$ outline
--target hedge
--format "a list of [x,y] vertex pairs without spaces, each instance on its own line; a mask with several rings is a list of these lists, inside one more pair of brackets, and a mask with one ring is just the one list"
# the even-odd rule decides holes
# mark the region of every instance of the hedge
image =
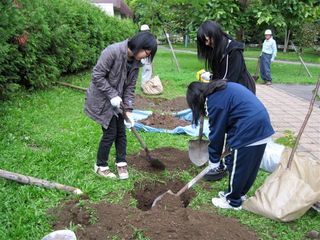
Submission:
[[132,36],[137,29],[131,20],[121,20],[117,18],[108,16],[98,8],[92,5],[89,1],[79,0],[2,0],[0,6],[0,98],[3,98],[10,89],[10,86],[18,84],[30,89],[42,88],[57,80],[61,74],[75,72],[92,67],[95,63],[100,53],[108,44],[122,40]]

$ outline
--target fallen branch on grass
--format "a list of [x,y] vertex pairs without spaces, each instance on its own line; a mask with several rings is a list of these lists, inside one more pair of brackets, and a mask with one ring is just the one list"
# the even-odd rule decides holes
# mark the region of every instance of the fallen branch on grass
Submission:
[[62,190],[68,192],[74,193],[79,195],[84,193],[79,189],[71,186],[68,186],[58,183],[36,178],[29,176],[24,175],[0,169],[0,177],[10,180],[25,184],[35,185],[41,187],[45,187],[45,188]]

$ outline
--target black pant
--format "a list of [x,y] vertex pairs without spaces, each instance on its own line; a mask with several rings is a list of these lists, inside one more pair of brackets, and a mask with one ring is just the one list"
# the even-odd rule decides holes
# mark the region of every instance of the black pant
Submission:
[[112,146],[113,142],[115,142],[116,152],[116,162],[126,162],[126,128],[124,124],[124,120],[123,116],[120,114],[117,116],[119,117],[113,116],[111,120],[108,128],[106,129],[102,127],[103,133],[99,146],[97,156],[97,166],[108,166],[108,161],[110,150]]
[[241,205],[242,202],[241,197],[247,193],[253,184],[256,178],[259,168],[266,146],[265,144],[255,146],[245,147],[233,150],[231,156],[225,159],[226,160],[225,165],[226,163],[229,173],[229,185],[228,190],[226,193],[226,197],[229,202],[231,206],[237,207]]

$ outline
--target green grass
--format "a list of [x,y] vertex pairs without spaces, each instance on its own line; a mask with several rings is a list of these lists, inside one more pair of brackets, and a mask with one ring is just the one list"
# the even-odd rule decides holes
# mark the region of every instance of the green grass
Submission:
[[[204,67],[204,63],[199,61],[196,56],[191,54],[185,53],[176,53],[179,63],[183,69],[180,74],[177,72],[175,63],[172,61],[170,52],[165,50],[160,50],[156,58],[155,65],[156,73],[160,73],[160,78],[164,83],[165,87],[167,88],[165,92],[165,97],[168,94],[172,95],[173,90],[177,93],[184,95],[185,93],[185,88],[191,81],[195,81],[195,73]],[[308,67],[313,77],[309,78],[303,67],[299,65],[293,65],[278,63],[272,63],[271,68],[274,83],[303,84],[315,84],[319,73],[319,67]],[[257,61],[251,60],[247,60],[246,63],[249,71],[252,75],[255,73]]]
[[[0,103],[0,168],[10,171],[45,179],[80,188],[94,201],[106,200],[116,203],[120,202],[123,196],[131,190],[136,181],[144,180],[164,179],[176,176],[186,181],[192,178],[191,172],[177,172],[170,176],[166,173],[158,177],[148,173],[143,173],[130,169],[130,180],[126,181],[108,180],[97,177],[92,170],[95,160],[97,147],[101,133],[100,127],[83,114],[84,93],[58,86],[47,90],[32,92],[21,92],[8,101]],[[52,230],[50,224],[52,220],[46,210],[58,205],[62,201],[76,197],[60,191],[31,186],[0,179],[0,240],[17,239],[39,239]],[[258,232],[262,239],[272,239],[273,234],[277,234],[277,240],[302,239],[306,232],[314,229],[319,231],[320,215],[311,210],[300,219],[291,223],[279,223],[244,211],[238,212],[232,212],[220,210],[219,214],[234,217]],[[198,61],[195,56],[188,54],[178,54],[182,71],[178,74],[168,52],[159,51],[155,60],[155,69],[164,83],[165,89],[164,97],[171,98],[185,95],[186,87],[191,81],[195,80],[195,72],[201,68],[203,64]],[[140,133],[151,149],[166,146],[174,146],[181,149],[187,149],[189,137],[184,135],[175,135],[155,133]],[[201,184],[195,187],[198,194],[190,206],[197,209],[205,208],[214,209],[210,204],[210,199],[227,186],[227,179],[217,183],[212,183],[212,191],[207,191]],[[83,73],[61,79],[87,88],[90,80],[90,72]],[[132,134],[128,131],[128,153],[139,152],[140,146]],[[268,174],[261,171],[254,186],[249,195],[253,194],[254,190],[261,185]],[[114,171],[115,149],[111,153],[111,167]],[[284,73],[294,77],[290,70],[291,66],[283,69]],[[138,228],[136,234],[138,238],[143,239],[143,235]],[[92,222],[96,221],[92,211]],[[253,67],[254,62],[249,63],[249,67]],[[136,203],[131,199],[131,206]]]
[[[308,48],[304,50],[304,51],[301,55],[301,56],[306,63],[313,63],[320,64],[320,57],[319,53],[317,54],[314,49],[310,48]],[[288,52],[284,53],[283,51],[279,49],[277,55],[276,60],[280,60],[293,61],[299,62],[300,61],[297,53],[292,50]],[[244,52],[244,57],[256,58],[260,55],[261,49],[259,48],[246,48]],[[184,45],[180,44],[175,44],[173,49],[182,50],[187,50],[196,52],[197,51],[196,46],[195,44],[191,44],[187,46],[189,47],[184,47]]]

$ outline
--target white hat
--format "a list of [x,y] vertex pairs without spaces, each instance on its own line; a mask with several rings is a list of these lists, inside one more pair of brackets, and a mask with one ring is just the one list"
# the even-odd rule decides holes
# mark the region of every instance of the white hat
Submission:
[[148,25],[144,24],[142,26],[141,24],[140,31],[149,31],[150,29]]
[[272,35],[272,31],[269,29],[268,28],[265,32],[265,35]]

